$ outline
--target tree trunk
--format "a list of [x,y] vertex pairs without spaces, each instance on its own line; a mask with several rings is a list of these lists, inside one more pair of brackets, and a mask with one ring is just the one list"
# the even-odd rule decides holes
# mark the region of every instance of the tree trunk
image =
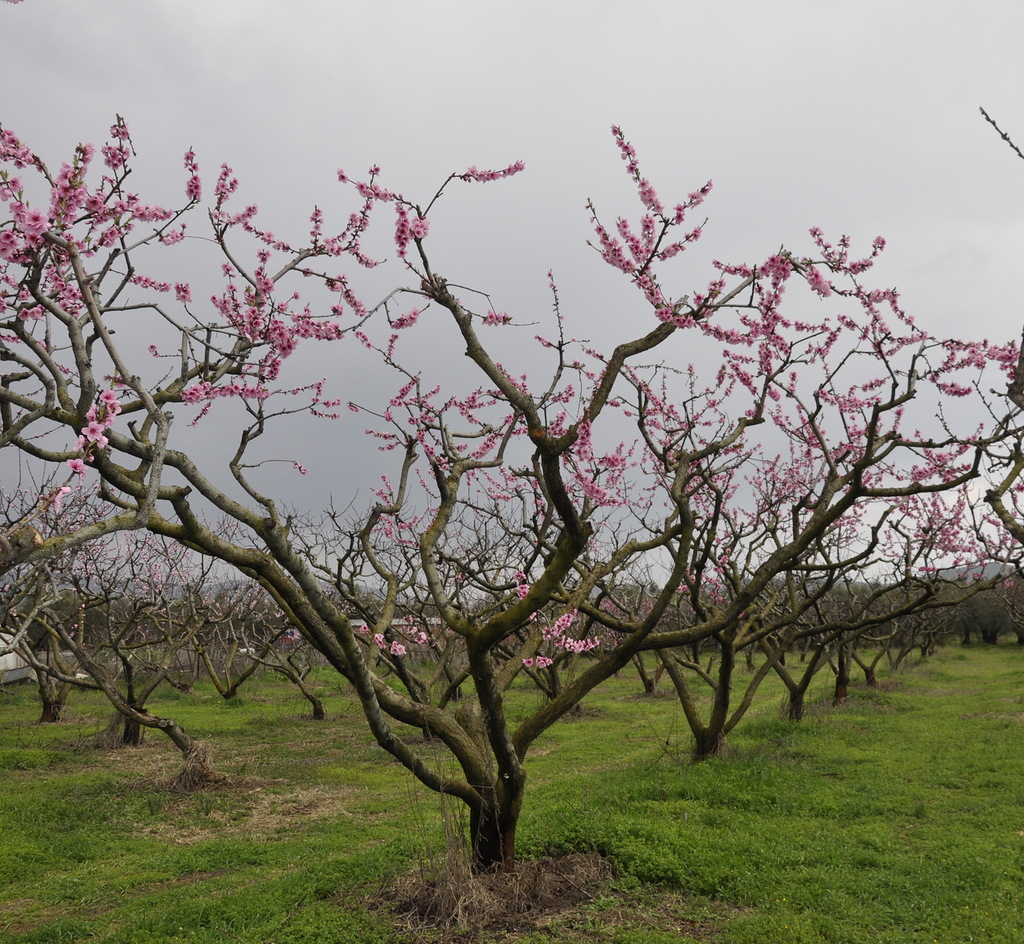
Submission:
[[865,683],[868,688],[877,689],[879,685],[876,674],[876,668],[880,661],[885,657],[887,650],[882,648],[871,659],[867,660],[861,658],[856,650],[851,650],[851,658],[863,671],[865,675]]
[[836,680],[833,698],[833,705],[839,705],[847,699],[850,680],[850,660],[848,652],[845,646],[841,646],[837,654],[836,675]]
[[58,723],[63,720],[63,716],[65,708],[65,703],[64,699],[56,700],[43,699],[40,723]]
[[288,662],[291,672],[285,672],[298,688],[302,694],[310,703],[312,707],[312,720],[318,721],[325,720],[325,710],[322,702],[310,687],[305,684],[302,674],[289,659]]
[[805,700],[804,701],[805,690],[800,687],[795,687],[789,690],[788,713],[788,719],[795,722],[802,720],[804,712]]
[[[803,650],[801,661],[804,665],[800,680],[796,681],[788,670],[783,666],[781,658],[777,659],[774,666],[776,672],[786,687],[788,694],[787,716],[790,721],[797,722],[803,719],[806,693],[814,676],[827,661],[825,647],[821,643]],[[767,656],[772,657],[773,652],[766,642],[762,641],[761,646]],[[808,661],[808,651],[811,655]]]
[[41,705],[40,723],[58,723],[63,720],[64,710],[70,687],[67,683],[56,683],[42,670],[36,670],[37,684]]
[[641,653],[637,653],[633,658],[633,664],[637,669],[644,691],[644,695],[654,695],[656,688],[656,679],[648,673]]
[[523,785],[508,784],[507,789],[500,785],[492,791],[495,795],[494,802],[470,808],[470,829],[474,872],[515,871],[515,853],[516,831],[523,800]]
[[122,736],[122,744],[130,746],[139,746],[143,743],[144,737],[144,728],[136,718],[128,715],[124,715],[123,731]]
[[699,731],[693,731],[694,747],[691,755],[693,762],[700,762],[720,755],[724,749],[725,741],[725,736],[720,727],[716,729],[709,726]]
[[[40,723],[58,723],[63,720],[66,701],[72,687],[69,682],[56,680],[47,671],[43,666],[35,669],[36,684],[39,695],[41,707]],[[45,663],[49,665],[56,660],[51,653]]]
[[738,717],[732,719],[730,724],[729,712],[731,701],[733,672],[735,665],[735,653],[732,636],[715,639],[720,648],[720,659],[716,680],[706,679],[712,687],[712,706],[706,723],[701,717],[700,709],[682,669],[671,652],[659,652],[662,664],[672,681],[694,740],[691,756],[692,761],[699,762],[721,754],[725,744],[726,735]]
[[848,696],[849,680],[849,675],[842,676],[837,675],[833,698],[833,705],[839,705],[846,701]]

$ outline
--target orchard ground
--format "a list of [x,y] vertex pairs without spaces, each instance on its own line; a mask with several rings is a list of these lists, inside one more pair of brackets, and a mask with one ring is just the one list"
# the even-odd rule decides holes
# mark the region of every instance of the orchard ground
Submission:
[[[475,941],[484,942],[631,944],[691,941],[743,942],[1017,942],[1024,922],[1024,650],[1011,645],[948,647],[909,671],[885,678],[879,691],[855,686],[846,705],[830,707],[827,677],[820,676],[808,717],[798,725],[779,719],[782,691],[766,687],[749,719],[732,734],[726,756],[693,766],[687,762],[689,736],[670,688],[653,697],[640,697],[637,676],[624,673],[587,697],[577,717],[546,732],[529,759],[531,791],[521,826],[521,856],[527,863],[548,856],[597,853],[613,873],[577,890],[574,904],[512,919],[505,928],[427,929],[388,909],[411,879],[446,865],[441,820],[452,832],[459,809],[437,816],[438,796],[412,784],[400,766],[366,736],[357,700],[326,671],[319,681],[329,720],[311,722],[298,692],[267,676],[229,703],[202,685],[189,695],[162,688],[156,707],[204,737],[227,784],[188,795],[168,789],[181,755],[152,731],[142,748],[110,751],[93,746],[109,717],[109,707],[81,692],[75,696],[65,724],[38,725],[31,687],[14,687],[0,702],[0,761],[6,786],[0,795],[0,940],[3,944],[211,942],[278,944]],[[539,696],[522,689],[523,711]]]

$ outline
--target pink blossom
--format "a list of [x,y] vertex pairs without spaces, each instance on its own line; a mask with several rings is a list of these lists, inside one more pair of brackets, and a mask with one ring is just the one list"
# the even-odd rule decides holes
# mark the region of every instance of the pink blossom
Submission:
[[18,254],[22,251],[22,244],[17,235],[12,229],[0,230],[0,259],[7,261],[13,262]]
[[811,289],[823,297],[829,297],[832,293],[832,284],[812,265],[808,265],[806,272],[806,280]]
[[87,441],[96,443],[99,448],[105,447],[108,443],[108,441],[104,434],[106,425],[97,420],[91,420],[82,431],[82,434]]
[[394,328],[400,330],[410,327],[416,323],[421,312],[420,309],[414,308],[404,315],[397,318],[392,323]]
[[52,505],[55,512],[59,512],[62,502],[64,497],[71,492],[71,488],[68,486],[61,486],[53,496],[52,501]]
[[523,161],[518,161],[501,170],[479,170],[474,166],[471,167],[461,175],[455,175],[464,181],[487,182],[515,175],[525,169],[525,165]]
[[186,169],[190,174],[190,178],[186,186],[186,194],[191,202],[201,200],[202,188],[198,165],[195,158],[195,154],[191,149],[184,155],[184,165]]
[[49,225],[49,221],[47,216],[40,208],[30,208],[17,215],[18,221],[22,230],[27,234],[34,236],[38,236],[45,232]]
[[398,251],[399,258],[405,258],[409,242],[412,234],[407,209],[400,203],[395,206],[396,214],[395,241]]
[[106,410],[106,414],[108,418],[107,427],[112,426],[111,419],[121,413],[121,406],[116,391],[109,389],[102,392],[99,397]]

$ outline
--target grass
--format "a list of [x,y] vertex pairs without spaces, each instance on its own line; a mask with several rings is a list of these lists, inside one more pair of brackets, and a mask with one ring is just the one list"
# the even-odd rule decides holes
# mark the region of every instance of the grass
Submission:
[[[689,746],[679,707],[670,695],[638,699],[639,683],[625,674],[588,698],[580,716],[556,726],[538,742],[528,761],[529,784],[518,844],[524,858],[597,851],[611,859],[617,873],[610,885],[589,889],[586,902],[516,934],[472,938],[526,944],[661,944],[700,940],[729,944],[825,942],[891,944],[1018,943],[1024,918],[1024,650],[1003,647],[947,648],[913,671],[883,681],[883,690],[853,689],[848,703],[833,710],[822,686],[800,725],[779,719],[781,692],[767,684],[752,714],[732,733],[726,756],[693,766],[684,762]],[[37,725],[31,689],[20,687],[0,702],[0,944],[219,942],[294,944],[439,942],[441,932],[413,932],[367,905],[385,882],[415,867],[443,844],[439,799],[418,786],[366,735],[354,697],[323,675],[327,722],[306,721],[304,700],[274,678],[262,679],[233,707],[200,686],[192,696],[169,692],[152,706],[209,743],[216,768],[232,777],[232,787],[183,797],[166,788],[179,763],[173,747],[152,731],[140,749],[102,752],[89,744],[110,716],[100,701],[79,694],[62,725]],[[536,703],[534,693],[518,692],[520,711]]]

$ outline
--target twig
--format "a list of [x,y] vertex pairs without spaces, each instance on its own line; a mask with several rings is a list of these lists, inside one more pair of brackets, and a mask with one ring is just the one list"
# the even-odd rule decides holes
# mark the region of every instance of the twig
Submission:
[[1021,159],[1024,159],[1024,153],[1013,141],[1008,134],[1001,129],[996,122],[986,111],[983,107],[980,107],[980,112],[987,122],[991,124],[1001,137]]

